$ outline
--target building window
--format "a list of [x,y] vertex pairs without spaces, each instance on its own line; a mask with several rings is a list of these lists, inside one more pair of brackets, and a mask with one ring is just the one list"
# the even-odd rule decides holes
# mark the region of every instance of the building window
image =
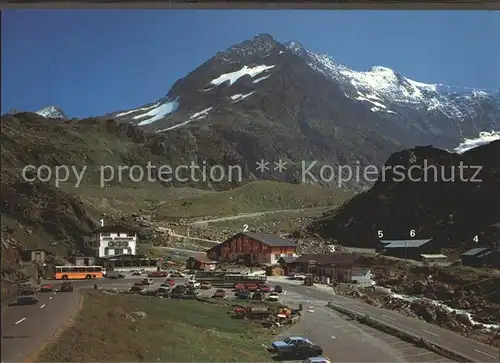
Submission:
[[102,232],[101,235],[101,237],[109,237],[111,234],[108,232]]
[[280,254],[275,254],[274,256],[274,260],[275,258],[276,260],[280,258]]
[[104,252],[105,256],[108,256],[109,254],[109,247],[105,247]]
[[128,232],[127,235],[127,237],[134,237],[135,235],[135,233],[133,232]]

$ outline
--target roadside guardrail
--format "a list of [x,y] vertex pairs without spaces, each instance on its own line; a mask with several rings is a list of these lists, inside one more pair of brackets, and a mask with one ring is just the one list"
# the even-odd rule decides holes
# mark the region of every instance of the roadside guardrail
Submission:
[[475,360],[460,353],[453,351],[448,348],[442,346],[429,341],[420,336],[415,335],[402,330],[391,325],[391,324],[371,316],[368,314],[363,314],[356,311],[337,304],[333,301],[329,300],[327,306],[359,322],[397,337],[407,342],[434,352],[445,357],[452,359],[459,362],[475,362]]

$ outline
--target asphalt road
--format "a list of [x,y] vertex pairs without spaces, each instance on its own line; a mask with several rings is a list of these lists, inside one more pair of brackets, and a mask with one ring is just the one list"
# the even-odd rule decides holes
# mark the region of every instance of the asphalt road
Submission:
[[[39,302],[35,305],[16,306],[12,304],[8,306],[2,307],[2,345],[1,358],[2,362],[26,362],[36,358],[41,346],[46,342],[52,339],[59,329],[63,328],[78,309],[80,298],[80,290],[93,287],[94,281],[74,281],[75,292],[38,293]],[[97,282],[100,286],[108,288],[129,288],[135,282],[143,279],[139,277],[128,277],[122,280],[103,279]],[[60,283],[49,281],[58,289]],[[165,279],[156,279],[160,281]]]
[[[500,353],[499,349],[462,336],[454,332],[426,322],[405,316],[397,312],[376,307],[367,304],[361,301],[333,294],[319,288],[302,286],[295,283],[282,280],[280,283],[291,293],[307,296],[312,301],[321,301],[322,304],[329,300],[340,306],[368,315],[409,333],[422,337],[426,340],[457,352],[475,362],[494,362],[498,363],[500,360]],[[364,344],[362,349],[366,349]]]
[[[342,316],[331,309],[325,307],[327,301],[315,299],[313,302],[310,297],[290,290],[286,290],[286,294],[282,296],[282,302],[293,306],[302,303],[304,307],[303,315],[300,321],[285,332],[288,335],[295,335],[307,337],[314,343],[323,348],[323,355],[329,357],[331,361],[346,362],[404,362],[398,354],[396,350],[387,343],[375,336],[360,329],[355,322],[346,321]],[[349,330],[341,330],[345,327],[349,327]]]

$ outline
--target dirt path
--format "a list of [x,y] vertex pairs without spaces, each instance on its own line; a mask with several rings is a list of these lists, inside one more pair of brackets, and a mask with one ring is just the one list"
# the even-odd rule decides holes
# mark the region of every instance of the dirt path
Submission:
[[161,249],[170,251],[185,252],[195,254],[199,254],[205,252],[202,250],[194,250],[179,248],[169,247],[165,247],[157,246],[154,248],[159,249]]
[[316,207],[306,208],[292,209],[272,210],[260,212],[256,212],[240,214],[235,216],[221,217],[213,219],[204,220],[192,222],[191,225],[197,225],[209,223],[214,222],[219,222],[223,221],[243,219],[244,218],[257,217],[269,214],[280,213],[293,213],[324,209],[327,210],[335,208],[337,206],[324,206],[322,207]]
[[219,241],[206,239],[195,237],[194,237],[173,233],[169,235],[172,237],[181,238],[193,240],[200,241],[208,242],[216,244],[222,243]]

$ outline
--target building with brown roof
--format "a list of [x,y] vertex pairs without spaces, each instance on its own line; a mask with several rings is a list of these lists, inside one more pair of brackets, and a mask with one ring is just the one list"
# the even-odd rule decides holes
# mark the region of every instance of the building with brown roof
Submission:
[[272,265],[276,264],[280,257],[287,256],[296,256],[296,252],[297,244],[291,241],[276,235],[252,232],[242,232],[233,236],[207,251],[207,255],[211,260],[229,262],[239,262],[247,264],[259,264]]
[[287,271],[292,272],[310,274],[317,276],[319,280],[323,280],[327,278],[331,281],[335,282],[348,283],[371,284],[372,278],[371,268],[372,264],[366,257],[352,253],[338,252],[333,252],[328,254],[311,254],[301,256],[287,264]]
[[207,255],[203,253],[202,255],[201,253],[190,257],[186,260],[186,268],[192,270],[214,270],[216,267],[218,263],[215,261],[210,260]]

